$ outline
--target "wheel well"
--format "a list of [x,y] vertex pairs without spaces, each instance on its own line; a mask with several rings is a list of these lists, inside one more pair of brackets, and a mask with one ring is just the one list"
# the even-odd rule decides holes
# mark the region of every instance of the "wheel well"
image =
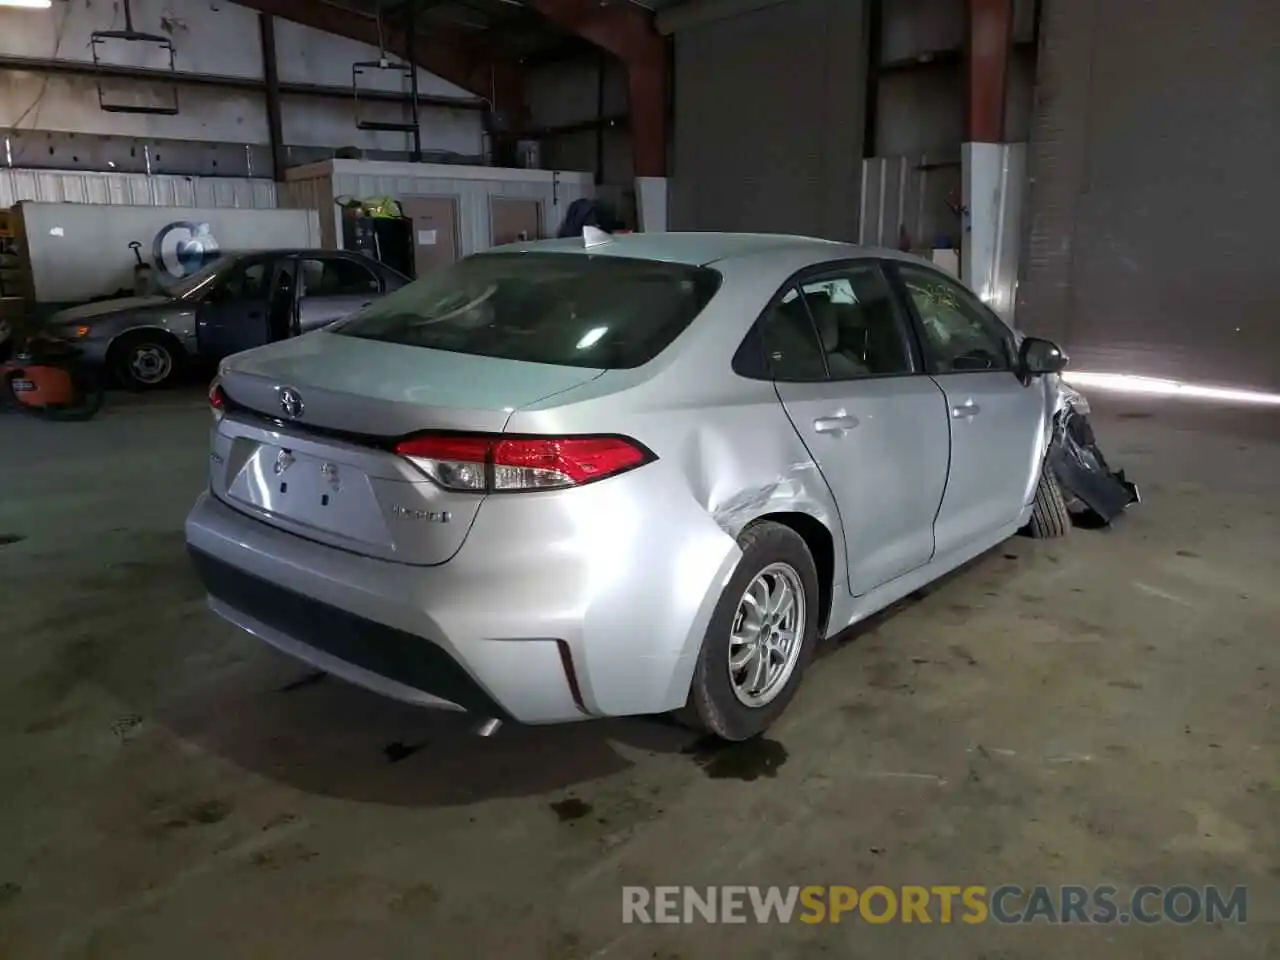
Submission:
[[141,327],[125,331],[112,340],[107,352],[108,362],[113,365],[119,360],[120,352],[131,344],[143,340],[148,340],[164,344],[173,352],[175,360],[185,357],[186,352],[180,340],[171,332],[158,327]]
[[756,518],[755,522],[770,521],[789,527],[803,539],[813,558],[818,575],[820,622],[820,637],[825,633],[832,607],[835,572],[835,553],[833,535],[822,522],[808,514],[789,512],[769,514]]

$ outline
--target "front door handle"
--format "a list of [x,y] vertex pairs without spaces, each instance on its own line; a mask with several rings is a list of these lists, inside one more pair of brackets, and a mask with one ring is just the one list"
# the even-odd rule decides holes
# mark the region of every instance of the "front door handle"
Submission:
[[971,419],[976,416],[981,412],[980,406],[970,401],[966,404],[953,407],[951,411],[953,418],[960,419]]
[[815,419],[814,428],[817,433],[824,434],[839,434],[857,427],[860,422],[857,417],[846,415],[833,416]]

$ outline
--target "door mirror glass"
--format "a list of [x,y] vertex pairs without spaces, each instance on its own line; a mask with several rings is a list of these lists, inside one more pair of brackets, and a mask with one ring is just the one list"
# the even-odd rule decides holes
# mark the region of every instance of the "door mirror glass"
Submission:
[[1049,340],[1031,337],[1027,337],[1022,342],[1020,349],[1020,368],[1025,375],[1034,376],[1059,373],[1068,366],[1068,357],[1056,344]]

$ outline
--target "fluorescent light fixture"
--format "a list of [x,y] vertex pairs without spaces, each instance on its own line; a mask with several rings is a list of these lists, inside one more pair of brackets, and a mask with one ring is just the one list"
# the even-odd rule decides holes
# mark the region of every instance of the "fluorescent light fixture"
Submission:
[[0,0],[0,7],[13,7],[33,9],[49,9],[52,5],[52,0]]
[[1174,397],[1242,403],[1270,405],[1280,405],[1280,394],[1257,391],[1213,387],[1170,380],[1129,375],[1066,371],[1062,376],[1070,385],[1131,394]]

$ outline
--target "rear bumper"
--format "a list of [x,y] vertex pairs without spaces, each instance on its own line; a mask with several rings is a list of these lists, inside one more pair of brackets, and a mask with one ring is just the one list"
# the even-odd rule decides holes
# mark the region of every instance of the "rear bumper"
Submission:
[[389,696],[427,706],[469,710],[503,720],[510,715],[447,654],[436,644],[283,588],[245,572],[193,547],[188,550],[208,593],[211,608],[222,617],[289,654]]
[[[512,498],[491,498],[483,507],[461,552],[449,563],[435,567],[412,566],[358,556],[287,533],[247,516],[204,493],[193,508],[186,525],[188,547],[217,614],[294,657],[387,696],[417,704],[459,709],[525,723],[558,723],[592,717],[664,712],[684,704],[698,650],[720,590],[741,555],[736,545],[704,512],[696,534],[687,528],[693,517],[677,517],[678,540],[660,522],[635,528],[636,543],[617,542],[618,530],[600,530],[619,552],[602,564],[598,545],[581,536],[572,546],[545,537],[522,548],[510,540]],[[624,483],[612,481],[575,492],[582,499],[622,495]],[[667,555],[654,564],[655,550]]]

